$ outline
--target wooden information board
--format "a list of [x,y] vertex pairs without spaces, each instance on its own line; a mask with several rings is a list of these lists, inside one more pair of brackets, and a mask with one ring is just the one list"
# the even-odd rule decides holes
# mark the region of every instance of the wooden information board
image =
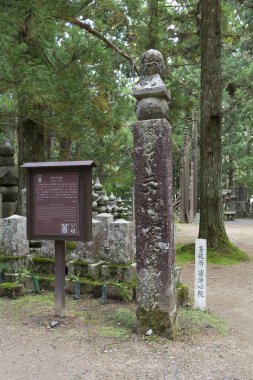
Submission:
[[94,165],[94,161],[71,161],[73,162],[28,163],[21,166],[27,169],[27,231],[28,239],[59,240],[68,240],[91,241],[92,217],[92,174],[91,170]]
[[70,162],[54,162],[26,163],[21,167],[27,169],[27,240],[33,240],[37,239],[46,240],[55,240],[55,316],[60,317],[65,317],[65,240],[76,240],[86,242],[92,240],[92,167],[95,166],[94,161],[74,161]]
[[79,236],[80,234],[79,225],[80,221],[79,212],[79,200],[80,196],[79,191],[79,173],[71,172],[63,173],[54,172],[50,173],[35,173],[33,177],[34,185],[34,205],[35,223],[34,230],[36,235],[64,235]]

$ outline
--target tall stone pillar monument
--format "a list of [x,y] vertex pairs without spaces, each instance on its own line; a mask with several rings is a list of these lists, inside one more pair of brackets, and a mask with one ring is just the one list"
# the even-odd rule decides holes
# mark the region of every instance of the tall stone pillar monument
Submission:
[[156,50],[147,50],[141,58],[141,74],[139,82],[133,89],[133,95],[137,99],[136,112],[138,120],[133,126],[134,142],[135,182],[135,209],[137,270],[138,276],[137,299],[138,305],[137,314],[139,326],[139,331],[144,333],[151,328],[155,333],[173,338],[176,332],[176,309],[174,276],[175,262],[174,229],[172,199],[172,171],[171,140],[170,136],[171,128],[167,120],[169,95],[161,78],[164,68],[163,58],[160,52]]

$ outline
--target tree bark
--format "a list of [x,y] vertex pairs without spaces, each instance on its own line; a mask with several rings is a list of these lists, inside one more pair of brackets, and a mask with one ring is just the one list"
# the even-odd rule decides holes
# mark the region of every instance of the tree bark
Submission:
[[26,175],[25,170],[20,168],[21,165],[27,162],[44,162],[46,155],[45,148],[46,144],[45,143],[44,126],[30,119],[24,119],[20,118],[20,121],[18,127],[18,156],[19,178],[19,186],[18,207],[18,211],[22,210],[21,209],[22,191],[23,188],[26,188]]
[[149,22],[148,23],[148,36],[147,47],[146,45],[147,50],[152,49],[159,49],[159,36],[158,38],[159,30],[159,21],[158,6],[159,0],[149,0],[148,3]]
[[222,114],[221,109],[222,84],[221,71],[221,0],[202,0],[201,3],[201,115],[200,138],[200,183],[201,187],[200,198],[200,217],[199,238],[207,239],[208,246],[217,249],[222,249],[230,244],[224,225],[221,198],[221,137]]
[[[18,130],[18,156],[19,178],[18,202],[17,211],[20,212],[22,205],[22,189],[26,187],[26,175],[25,170],[19,167],[26,162],[36,162],[45,161],[47,148],[45,136],[45,127],[43,123],[43,119],[41,105],[34,102],[34,99],[30,99],[30,95],[24,96],[26,93],[26,88],[21,81],[26,79],[26,74],[23,79],[16,80],[22,90],[21,97],[18,98],[19,113]],[[30,23],[32,19],[32,12],[29,7],[27,14],[23,23],[20,27],[18,40],[20,44],[27,44],[27,49],[24,56],[24,62],[27,66],[35,60],[40,60],[39,50],[36,43],[37,41],[33,39],[30,30]],[[17,77],[19,77],[19,73],[17,71]],[[37,116],[32,116],[34,113]]]
[[59,159],[59,161],[68,161],[70,158],[70,153],[71,143],[72,143],[70,139],[69,138],[61,137],[59,140],[60,144]]
[[231,154],[229,156],[229,162],[228,179],[228,184],[230,190],[234,185],[234,175],[233,158]]

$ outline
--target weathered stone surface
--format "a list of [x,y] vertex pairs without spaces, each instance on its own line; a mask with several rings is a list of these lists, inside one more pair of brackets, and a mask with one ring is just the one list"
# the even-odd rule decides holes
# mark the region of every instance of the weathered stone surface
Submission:
[[95,280],[99,280],[101,277],[101,270],[102,266],[105,262],[101,260],[95,263],[90,263],[88,266],[88,272],[90,277]]
[[18,169],[15,167],[7,166],[9,167],[0,167],[0,185],[17,185],[18,181]]
[[69,261],[66,265],[68,269],[68,275],[74,275],[74,261]]
[[41,243],[41,256],[43,257],[47,257],[54,258],[55,254],[55,242],[51,240],[42,240]]
[[17,202],[3,202],[2,205],[2,217],[5,218],[9,217],[10,216],[15,214],[16,212],[17,206]]
[[167,101],[165,99],[161,99],[152,97],[148,97],[148,98],[141,99],[137,104],[136,111],[137,118],[140,120],[144,120],[157,119],[166,118],[169,109]]
[[92,228],[93,248],[93,257],[94,261],[96,261],[103,257],[102,253],[103,249],[102,247],[104,236],[104,226],[103,222],[100,221],[95,218],[95,219],[92,220]]
[[120,219],[116,221],[109,224],[109,260],[111,263],[122,264],[127,264],[133,262],[134,258],[133,247],[133,224],[123,219]]
[[0,219],[0,251],[2,251],[2,240],[3,226],[3,221],[4,220]]
[[2,198],[3,202],[16,202],[18,197],[18,187],[16,186],[0,186],[0,193],[2,194]]
[[5,218],[10,216],[16,213],[17,200],[18,194],[18,190],[17,186],[18,182],[18,169],[14,165],[14,160],[13,156],[14,154],[14,150],[11,146],[9,140],[5,139],[3,144],[0,147],[0,193],[2,193],[2,200],[3,204],[2,209],[2,217]]
[[17,256],[27,255],[29,252],[29,243],[26,237],[26,218],[18,215],[13,215],[3,219],[2,245],[3,253],[4,255]]
[[156,75],[154,74],[159,74],[163,77],[164,69],[164,64],[163,57],[160,51],[154,49],[150,49],[143,54],[141,58],[141,77],[145,76]]
[[174,245],[174,228],[172,198],[172,169],[170,135],[170,125],[166,119],[158,119],[135,122],[133,129],[134,134],[135,182],[135,212],[136,234],[136,246],[138,281],[137,296],[141,326],[151,327],[156,331],[156,324],[147,326],[148,322],[156,321],[160,314],[161,319],[166,318],[162,323],[162,333],[172,338],[175,332],[176,304],[174,286],[175,252]]
[[139,82],[138,84],[133,87],[133,95],[137,100],[148,97],[165,98],[168,102],[170,99],[170,94],[168,90],[166,88],[159,74],[154,74],[156,75],[151,75],[142,77]]
[[3,157],[13,157],[14,153],[14,149],[13,148],[10,144],[10,141],[8,139],[4,139],[3,144],[0,145],[0,156]]
[[131,283],[132,282],[136,279],[137,275],[136,263],[133,263],[128,266],[129,267],[123,268],[122,269],[122,280],[123,282],[127,282]]
[[110,269],[109,265],[102,265],[101,270],[101,276],[103,280],[108,280],[110,277]]
[[2,195],[0,192],[0,220],[2,217]]
[[92,236],[93,240],[90,242],[82,243],[84,242],[77,242],[76,255],[79,260],[83,260],[90,263],[93,263],[97,261],[101,258],[103,258],[103,254],[104,248],[103,249],[102,244],[104,237],[104,226],[102,222],[95,219],[93,219],[92,222]]
[[14,166],[14,157],[1,157],[0,155],[0,166]]
[[108,264],[102,265],[101,269],[102,279],[105,280],[115,280],[121,282],[133,283],[136,279],[137,274],[136,271],[136,263],[134,263],[129,265],[121,264],[123,265],[117,264],[119,265]]
[[182,280],[181,282],[182,267],[175,267],[175,284],[178,285],[176,284],[181,284]]
[[108,248],[109,246],[109,237],[108,233],[109,227],[109,223],[113,222],[113,215],[106,213],[101,213],[96,216],[95,219],[96,220],[100,221],[102,225],[101,226],[100,234],[101,244],[103,247]]
[[87,262],[91,262],[92,263],[96,261],[94,257],[93,249],[94,245],[92,241],[90,242],[77,242],[76,253],[76,257],[78,260],[82,260]]
[[139,84],[134,89],[134,95],[137,99],[136,113],[139,120],[144,120],[134,124],[133,129],[134,134],[135,188],[135,207],[136,241],[137,272],[138,276],[137,299],[138,305],[137,314],[140,332],[144,333],[150,329],[157,333],[173,338],[176,330],[176,307],[174,274],[175,264],[174,231],[172,199],[172,163],[170,137],[170,126],[166,118],[167,114],[169,97],[164,89],[162,80],[158,77],[163,75],[164,69],[163,57],[159,51],[151,49],[145,52],[141,58],[141,75]]
[[25,187],[23,190],[22,188],[22,212],[21,210],[22,216],[26,216],[27,212],[27,200],[26,195],[27,197],[27,191]]

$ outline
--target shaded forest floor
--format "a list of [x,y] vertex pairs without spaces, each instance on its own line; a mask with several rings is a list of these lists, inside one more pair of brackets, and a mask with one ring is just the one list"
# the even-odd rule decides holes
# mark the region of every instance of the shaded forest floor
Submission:
[[[53,316],[54,304],[53,295],[49,293],[39,296],[27,296],[18,300],[0,299],[0,379],[7,380],[35,379],[40,380],[92,380],[127,379],[182,380],[186,379],[235,380],[253,380],[253,261],[227,266],[209,265],[207,275],[207,305],[209,310],[222,318],[227,328],[219,329],[209,322],[195,330],[187,329],[174,342],[155,337],[139,337],[129,331],[134,322],[132,318],[135,305],[123,304],[112,302],[102,306],[98,301],[87,297],[78,302],[69,297],[67,301],[67,318],[54,328],[50,327],[50,321],[55,320]],[[253,220],[237,220],[233,222],[226,222],[227,231],[233,243],[253,257]],[[186,243],[195,241],[198,231],[198,224],[185,225],[179,224],[177,230],[177,242]],[[194,266],[189,264],[183,266],[183,281],[193,287],[194,273]]]

